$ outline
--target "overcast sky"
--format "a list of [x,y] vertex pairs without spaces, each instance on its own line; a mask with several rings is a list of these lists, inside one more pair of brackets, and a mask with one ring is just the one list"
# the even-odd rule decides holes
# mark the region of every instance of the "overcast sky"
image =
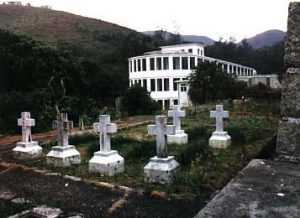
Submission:
[[100,0],[22,0],[22,4],[30,3],[34,6],[49,5],[52,9],[64,11],[80,15],[99,19],[110,22],[136,30],[141,31],[164,29],[171,32],[177,31],[181,34],[198,35],[205,35],[217,40],[221,37],[227,39],[232,36],[239,40],[247,37],[251,37],[261,32],[272,29],[278,29],[286,31],[288,8],[288,4],[291,0],[183,0]]

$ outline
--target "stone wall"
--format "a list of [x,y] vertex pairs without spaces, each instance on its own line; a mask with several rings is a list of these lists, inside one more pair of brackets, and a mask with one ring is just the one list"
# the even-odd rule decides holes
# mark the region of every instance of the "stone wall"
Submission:
[[300,161],[300,2],[292,2],[289,6],[288,28],[286,41],[285,44],[285,52],[284,59],[287,69],[284,75],[282,86],[281,113],[281,118],[278,130],[277,147],[277,153],[279,154],[279,158],[289,160],[296,161]]

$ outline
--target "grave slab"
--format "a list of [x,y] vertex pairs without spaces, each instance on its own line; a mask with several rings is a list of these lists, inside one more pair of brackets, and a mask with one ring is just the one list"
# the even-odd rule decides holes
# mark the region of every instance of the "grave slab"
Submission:
[[21,118],[18,119],[18,126],[22,126],[22,140],[21,142],[17,142],[16,147],[13,149],[14,157],[18,159],[25,159],[36,158],[42,155],[42,148],[39,146],[37,141],[32,141],[31,128],[33,126],[35,126],[35,119],[30,118],[30,112],[22,112],[21,114]]
[[94,123],[93,127],[95,134],[96,132],[99,136],[100,151],[94,153],[93,158],[89,162],[89,172],[94,172],[99,173],[105,175],[112,176],[116,174],[124,171],[124,158],[120,156],[116,150],[111,150],[111,134],[117,132],[117,127],[115,123],[110,123],[110,115],[101,115],[99,118],[99,123]]
[[231,138],[226,131],[223,130],[223,118],[225,118],[229,117],[229,112],[227,111],[223,111],[223,105],[216,105],[216,111],[211,111],[210,113],[210,117],[215,117],[216,119],[216,131],[213,132],[212,135],[209,140],[209,145],[214,148],[220,149],[224,149],[231,145]]
[[144,167],[144,178],[145,182],[165,184],[169,184],[173,182],[174,178],[176,177],[179,172],[180,165],[176,161],[173,156],[168,156],[168,153],[166,141],[166,135],[170,135],[175,133],[175,125],[167,125],[167,116],[156,116],[155,121],[156,125],[148,125],[148,134],[152,135],[156,135],[156,146],[157,156],[151,158],[149,163]]
[[228,218],[245,217],[270,217],[274,218],[291,217],[300,217],[300,196],[298,193],[300,186],[299,180],[300,176],[300,165],[292,163],[282,162],[276,162],[268,160],[264,160],[254,159],[214,197],[194,218],[201,218],[224,217]]
[[169,110],[168,113],[168,117],[173,117],[173,125],[175,125],[175,134],[173,135],[168,135],[167,137],[167,141],[168,143],[183,144],[187,144],[188,142],[188,135],[183,131],[185,130],[181,130],[181,117],[185,117],[185,111],[179,109],[181,108],[177,105],[173,105],[173,110]]
[[69,145],[68,138],[68,132],[72,127],[73,129],[73,123],[72,121],[68,121],[68,116],[64,113],[60,113],[56,121],[53,121],[53,128],[58,130],[58,145],[53,147],[46,157],[47,164],[50,164],[57,167],[67,167],[73,164],[80,164],[81,160],[80,154],[73,145]]

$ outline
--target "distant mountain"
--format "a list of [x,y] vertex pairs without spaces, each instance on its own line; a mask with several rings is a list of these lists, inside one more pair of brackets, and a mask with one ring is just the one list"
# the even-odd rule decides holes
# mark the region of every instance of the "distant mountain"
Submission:
[[286,34],[284,31],[278,30],[269,30],[256,35],[253,37],[247,39],[247,42],[255,49],[257,49],[266,46],[271,46],[281,41],[283,41]]
[[[214,40],[206,36],[190,35],[181,35],[182,41],[187,42],[191,42],[202,43],[209,46],[209,45],[213,45],[215,42]],[[155,31],[146,31],[141,33],[152,36],[155,34]],[[163,33],[165,33],[164,37],[167,41],[171,34],[171,33],[166,31]]]

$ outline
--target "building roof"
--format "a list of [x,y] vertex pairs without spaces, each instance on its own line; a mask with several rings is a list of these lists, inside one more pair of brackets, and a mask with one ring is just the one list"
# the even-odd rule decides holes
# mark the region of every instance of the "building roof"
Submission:
[[195,45],[194,46],[206,47],[206,45],[202,43],[185,43],[183,44],[172,45],[164,46],[160,46],[161,49],[165,49],[177,47],[183,47]]

